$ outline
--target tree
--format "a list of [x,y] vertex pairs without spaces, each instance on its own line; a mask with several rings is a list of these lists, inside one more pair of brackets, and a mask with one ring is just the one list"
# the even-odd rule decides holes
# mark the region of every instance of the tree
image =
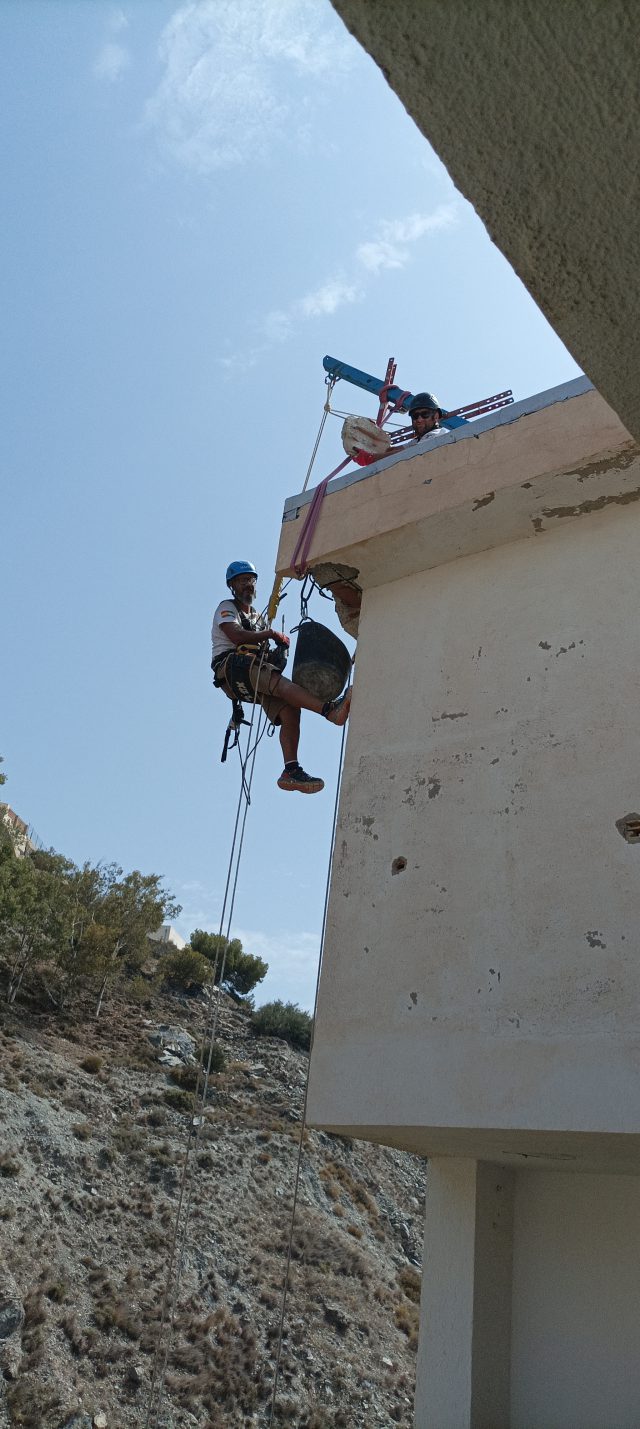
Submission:
[[59,951],[57,963],[61,982],[60,989],[60,1004],[65,1005],[74,991],[83,980],[95,973],[100,960],[97,931],[101,926],[99,919],[99,910],[106,891],[108,875],[101,865],[93,866],[87,863],[81,868],[71,866],[68,872],[69,905],[65,939]]
[[9,976],[7,996],[10,1003],[14,1003],[28,970],[37,962],[41,967],[54,960],[63,940],[68,908],[68,890],[65,877],[67,869],[73,866],[56,854],[40,853],[18,858],[10,845],[4,844],[0,848],[0,949],[8,966]]
[[259,1036],[274,1036],[287,1041],[296,1047],[306,1050],[310,1048],[312,1025],[312,1017],[295,1003],[284,1003],[279,1000],[264,1005],[252,1014],[251,1020],[254,1033]]
[[187,990],[194,986],[204,987],[212,983],[213,971],[210,961],[200,953],[189,947],[182,949],[176,949],[160,958],[158,965],[158,975],[161,981],[171,983]]
[[268,964],[259,957],[244,952],[240,939],[227,940],[221,935],[213,934],[197,929],[191,935],[190,944],[191,948],[203,955],[214,967],[214,983],[239,996],[247,996],[257,984],[263,980],[268,971]]
[[147,933],[180,913],[180,907],[161,885],[160,875],[145,876],[136,870],[122,878],[123,870],[114,864],[103,870],[104,892],[96,909],[96,931],[91,934],[95,968],[99,981],[99,990],[95,1016],[99,1017],[108,985],[121,972],[137,973],[145,960],[148,952]]

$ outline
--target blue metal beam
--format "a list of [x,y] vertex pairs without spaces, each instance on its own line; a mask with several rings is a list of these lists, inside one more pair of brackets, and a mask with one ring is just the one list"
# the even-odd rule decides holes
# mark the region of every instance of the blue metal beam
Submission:
[[[323,360],[324,370],[335,380],[342,379],[359,388],[379,397],[384,387],[384,380],[371,375],[330,356],[325,356]],[[441,425],[452,429],[467,425],[466,419],[457,415],[449,417],[444,410],[441,419]],[[388,390],[388,402],[393,403],[398,402],[403,394],[403,389],[395,384]],[[400,403],[399,410],[407,413],[413,395],[409,392]]]

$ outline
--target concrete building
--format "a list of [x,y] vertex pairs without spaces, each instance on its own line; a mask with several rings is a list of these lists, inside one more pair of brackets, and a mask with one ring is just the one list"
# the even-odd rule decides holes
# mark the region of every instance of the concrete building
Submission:
[[15,854],[19,857],[23,857],[37,848],[43,846],[32,828],[6,803],[0,802],[0,819],[9,833]]
[[162,925],[158,930],[147,935],[150,940],[163,945],[167,945],[178,950],[183,950],[186,946],[186,942],[172,925]]
[[[637,615],[636,562],[640,529],[640,447],[587,379],[580,379],[336,480],[324,501],[309,559],[355,567],[363,591],[354,697],[347,742],[309,1091],[309,1120],[314,1126],[419,1152],[429,1157],[424,1276],[415,1424],[421,1429],[634,1429],[640,1421],[640,975],[637,928],[640,869],[640,736],[637,709],[640,627]],[[308,492],[287,501],[277,569],[287,575],[310,497]]]

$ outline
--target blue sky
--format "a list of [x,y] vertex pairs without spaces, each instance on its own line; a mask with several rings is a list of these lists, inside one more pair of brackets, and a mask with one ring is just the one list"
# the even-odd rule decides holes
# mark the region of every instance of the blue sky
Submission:
[[[3,794],[44,840],[77,861],[105,859],[160,874],[183,906],[180,930],[217,926],[239,776],[235,763],[218,763],[229,705],[210,688],[209,627],[229,559],[250,558],[259,568],[261,600],[269,598],[284,498],[301,488],[324,402],[322,359],[326,352],[380,375],[393,353],[403,387],[433,389],[448,408],[511,387],[516,399],[574,377],[579,371],[373,64],[346,32],[327,0],[142,0],[120,7],[94,0],[0,0],[4,225],[0,284],[3,314],[2,687],[0,746],[9,780]],[[312,1003],[339,739],[336,730],[308,715],[300,751],[306,767],[328,780],[324,795],[305,799],[277,791],[278,742],[260,746],[233,932],[272,965],[260,995]],[[341,459],[340,423],[331,418],[314,473],[318,480]],[[339,386],[335,405],[375,415],[370,399]],[[282,608],[291,626],[299,614],[293,589]]]

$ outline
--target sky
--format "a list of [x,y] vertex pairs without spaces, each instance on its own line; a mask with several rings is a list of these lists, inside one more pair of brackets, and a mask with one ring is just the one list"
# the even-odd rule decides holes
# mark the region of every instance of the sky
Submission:
[[[102,860],[160,875],[183,909],[176,926],[186,938],[196,926],[218,930],[240,774],[235,758],[219,763],[229,703],[211,688],[209,627],[230,560],[251,559],[258,567],[260,604],[270,595],[284,499],[300,491],[322,413],[325,353],[382,376],[392,354],[403,388],[432,390],[449,409],[511,387],[516,400],[577,376],[579,370],[379,72],[325,0],[140,0],[121,6],[94,0],[0,0],[3,233],[0,243],[0,297],[3,315],[0,546],[0,748],[8,781],[2,794],[44,843],[78,862]],[[336,729],[308,714],[303,720],[301,762],[327,786],[313,799],[278,791],[279,743],[264,739],[258,753],[232,932],[271,965],[256,1001],[279,997],[312,1007],[340,738]],[[330,417],[314,470],[315,483],[341,460],[340,421]],[[374,416],[375,402],[341,383],[334,405]],[[300,619],[297,588],[292,585],[281,608],[288,629]],[[323,600],[310,613],[337,627]]]

